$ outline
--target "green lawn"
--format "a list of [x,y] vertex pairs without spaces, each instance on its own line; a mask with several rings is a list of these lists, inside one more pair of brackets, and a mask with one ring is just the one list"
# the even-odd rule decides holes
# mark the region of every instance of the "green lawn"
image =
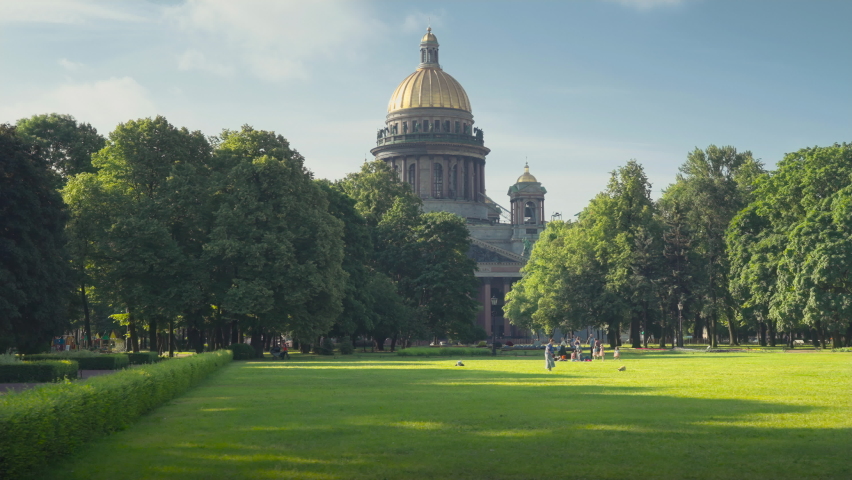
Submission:
[[331,359],[295,355],[291,362],[234,362],[183,396],[143,418],[130,429],[94,442],[73,458],[59,460],[40,478],[119,479],[315,478],[319,479],[582,478],[852,478],[852,408],[852,355],[843,353],[679,354],[650,352],[626,355],[620,362],[558,363],[555,372],[544,371],[542,358],[465,358],[466,367],[454,367],[456,358],[422,359],[382,355]]

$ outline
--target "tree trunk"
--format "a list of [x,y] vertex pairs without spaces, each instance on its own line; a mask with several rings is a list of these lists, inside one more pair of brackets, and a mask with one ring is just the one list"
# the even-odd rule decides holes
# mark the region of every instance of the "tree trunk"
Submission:
[[649,336],[650,331],[649,326],[647,320],[647,314],[648,310],[647,305],[643,305],[643,309],[642,328],[641,326],[642,334],[642,343],[644,348],[648,348],[648,343],[650,335]]
[[127,311],[128,317],[128,332],[130,336],[131,348],[134,353],[139,353],[139,343],[137,334],[136,329],[136,324],[135,319],[132,313],[128,307]]
[[395,349],[397,341],[397,334],[394,334],[391,338],[390,351],[391,353],[395,352]]
[[631,314],[631,329],[630,333],[631,341],[632,348],[641,348],[641,346],[639,319],[635,314]]
[[765,322],[761,319],[758,324],[759,345],[764,347],[767,345],[766,332],[766,326]]
[[149,321],[149,351],[153,352],[158,351],[157,324],[156,317],[152,317]]
[[736,329],[734,324],[732,320],[728,319],[727,325],[728,323],[729,341],[729,346],[734,346],[739,344],[736,335]]
[[174,357],[175,344],[174,337],[174,322],[173,318],[170,318],[169,323],[168,341],[169,351],[169,358]]
[[769,337],[769,346],[774,347],[777,345],[776,340],[777,335],[776,330],[775,323],[776,322],[772,321],[768,323]]
[[84,315],[84,324],[85,336],[87,340],[86,345],[87,349],[91,348],[93,339],[92,337],[91,330],[90,314],[86,291],[85,284],[81,284],[80,291]]
[[850,320],[849,324],[846,331],[845,338],[845,346],[848,347],[852,347],[852,320]]
[[386,337],[383,334],[379,336],[381,339],[374,337],[374,345],[376,350],[380,351],[384,351],[384,345]]
[[239,322],[236,318],[231,323],[231,336],[230,340],[231,344],[239,343]]
[[251,345],[254,347],[257,358],[262,358],[263,354],[263,339],[262,330],[259,326],[252,329]]
[[821,348],[826,349],[825,330],[823,327],[821,321],[817,321],[817,325],[816,327],[818,340]]

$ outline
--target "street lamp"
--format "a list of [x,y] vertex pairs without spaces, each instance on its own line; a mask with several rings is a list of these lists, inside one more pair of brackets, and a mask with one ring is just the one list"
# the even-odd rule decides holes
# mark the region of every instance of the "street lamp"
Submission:
[[682,319],[682,315],[683,305],[680,300],[677,305],[679,312],[678,335],[677,343],[679,348],[683,348],[683,342]]
[[491,309],[492,325],[492,356],[496,356],[496,340],[495,323],[496,311],[494,307],[496,307],[498,300],[496,296],[492,296],[491,299],[492,311]]

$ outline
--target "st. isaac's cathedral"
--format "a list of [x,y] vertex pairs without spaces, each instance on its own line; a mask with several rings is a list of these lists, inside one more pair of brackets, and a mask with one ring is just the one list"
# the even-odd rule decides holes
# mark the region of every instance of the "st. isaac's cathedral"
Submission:
[[485,146],[483,129],[475,127],[470,100],[462,85],[440,67],[438,40],[429,27],[420,42],[419,64],[416,70],[402,81],[391,96],[384,128],[377,133],[377,146],[370,152],[378,159],[385,161],[398,173],[400,180],[409,183],[422,200],[424,211],[444,211],[454,213],[466,219],[472,243],[469,255],[478,262],[479,300],[483,308],[478,314],[477,323],[485,329],[489,336],[512,337],[523,335],[502,316],[502,306],[512,283],[521,277],[520,269],[525,263],[533,244],[545,226],[544,207],[545,189],[529,171],[528,166],[524,167],[524,172],[508,190],[509,208],[504,208],[486,195],[485,158],[491,150]]

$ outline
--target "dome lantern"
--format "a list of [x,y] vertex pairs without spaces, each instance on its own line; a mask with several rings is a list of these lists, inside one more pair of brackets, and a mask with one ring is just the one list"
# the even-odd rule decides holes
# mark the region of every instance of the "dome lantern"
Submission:
[[529,172],[529,167],[527,162],[524,168],[524,174],[518,178],[516,183],[537,183],[537,179]]
[[431,33],[431,27],[428,27],[426,33],[421,40],[420,45],[420,63],[418,68],[436,68],[440,69],[440,65],[438,60],[439,44],[435,35]]

